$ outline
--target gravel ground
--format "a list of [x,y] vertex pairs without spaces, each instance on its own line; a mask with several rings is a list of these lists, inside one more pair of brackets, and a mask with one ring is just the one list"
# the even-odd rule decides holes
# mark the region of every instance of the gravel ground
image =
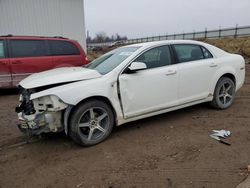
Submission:
[[[17,119],[14,109],[18,102],[18,96],[16,90],[1,91],[0,102],[0,188],[25,187],[29,188],[40,187],[62,187],[102,187],[113,188],[126,187],[141,188],[149,187],[206,188],[234,188],[247,177],[247,167],[250,163],[250,128],[249,124],[250,102],[250,66],[246,65],[247,75],[245,86],[237,94],[236,99],[231,108],[221,111],[215,110],[203,104],[127,124],[115,129],[109,138],[105,142],[93,147],[83,148],[76,145],[63,134],[51,134],[41,138],[34,138],[29,145],[25,143],[26,137],[22,135],[16,127]],[[226,146],[210,138],[209,135],[212,129],[229,129],[233,134],[226,140],[233,145]]]

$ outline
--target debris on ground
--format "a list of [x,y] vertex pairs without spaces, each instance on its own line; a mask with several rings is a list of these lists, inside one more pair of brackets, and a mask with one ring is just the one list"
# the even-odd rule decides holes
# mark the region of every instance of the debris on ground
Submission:
[[214,133],[211,135],[217,136],[223,138],[230,136],[231,132],[226,130],[222,130],[218,131],[219,130],[213,130]]
[[226,145],[230,146],[231,144],[222,140],[231,135],[231,132],[227,130],[213,130],[213,133],[209,136],[212,138],[220,142],[221,143],[225,144]]

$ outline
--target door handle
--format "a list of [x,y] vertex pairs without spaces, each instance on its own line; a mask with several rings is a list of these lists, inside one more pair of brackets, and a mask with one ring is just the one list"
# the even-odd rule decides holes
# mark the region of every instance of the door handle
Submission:
[[15,61],[11,64],[20,64],[24,62],[18,60],[16,61]]
[[217,67],[218,65],[214,63],[212,63],[211,62],[210,67]]
[[178,72],[175,70],[168,70],[166,74],[165,75],[167,76],[176,74]]

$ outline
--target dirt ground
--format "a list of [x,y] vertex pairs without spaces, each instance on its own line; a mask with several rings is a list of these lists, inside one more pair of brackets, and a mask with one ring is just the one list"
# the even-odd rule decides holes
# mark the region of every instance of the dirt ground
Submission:
[[[1,91],[0,102],[0,188],[26,187],[31,188],[37,187],[48,188],[56,187],[61,188],[68,187],[72,188],[89,187],[117,188],[121,187],[142,188],[146,187],[204,188],[234,188],[247,177],[247,167],[250,163],[250,92],[250,65],[246,65],[247,76],[245,85],[237,94],[235,102],[231,108],[221,111],[215,110],[203,104],[135,122],[116,128],[111,135],[108,140],[94,147],[84,148],[77,146],[63,134],[52,134],[43,138],[35,139],[29,144],[23,144],[25,138],[16,127],[17,119],[14,109],[18,102],[18,96],[15,90]],[[226,146],[210,138],[209,135],[212,129],[226,129],[231,131],[232,135],[226,140],[233,145]]]

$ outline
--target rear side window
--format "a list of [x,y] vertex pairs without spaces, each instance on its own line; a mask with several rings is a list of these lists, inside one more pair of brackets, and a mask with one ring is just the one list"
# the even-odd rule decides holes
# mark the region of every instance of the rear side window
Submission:
[[69,42],[65,41],[52,41],[54,40],[50,41],[49,42],[51,53],[51,55],[79,55],[80,53],[79,49],[73,44]]
[[4,41],[2,40],[0,40],[0,58],[4,58],[5,57],[4,46]]
[[205,59],[212,58],[214,57],[212,55],[206,48],[202,47],[201,46],[203,53]]
[[36,57],[45,56],[47,55],[46,50],[46,48],[45,41],[41,40],[10,40],[10,44],[11,56],[15,58],[20,57]]
[[185,62],[199,60],[204,59],[203,51],[199,45],[185,44],[176,44],[178,45],[174,45],[175,50],[177,55],[177,57],[180,63]]

